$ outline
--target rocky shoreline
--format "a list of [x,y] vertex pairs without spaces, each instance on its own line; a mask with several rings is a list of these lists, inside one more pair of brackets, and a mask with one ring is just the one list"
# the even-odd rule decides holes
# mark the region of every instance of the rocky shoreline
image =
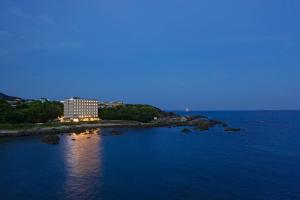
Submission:
[[91,124],[66,125],[54,127],[37,127],[29,129],[23,130],[0,130],[0,137],[19,137],[35,135],[40,135],[53,134],[73,132],[84,131],[88,129],[99,128],[140,128],[163,127],[189,126],[190,126],[197,130],[208,130],[213,127],[219,125],[223,127],[225,131],[238,131],[241,129],[235,128],[229,128],[226,123],[218,120],[212,120],[205,118],[197,116],[185,116],[181,117],[177,116],[175,117],[171,117],[161,118],[148,123],[137,122],[135,121],[113,120],[104,120],[99,123]]

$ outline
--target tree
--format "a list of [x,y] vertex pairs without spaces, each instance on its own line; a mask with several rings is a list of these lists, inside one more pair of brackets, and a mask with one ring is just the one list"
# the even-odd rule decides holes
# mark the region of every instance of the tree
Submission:
[[43,103],[39,101],[35,101],[28,103],[22,103],[18,105],[14,108],[9,105],[6,101],[0,100],[0,122],[3,123],[30,123],[47,122],[47,121],[55,119],[63,114],[63,106],[64,105],[59,102],[52,102],[48,101]]

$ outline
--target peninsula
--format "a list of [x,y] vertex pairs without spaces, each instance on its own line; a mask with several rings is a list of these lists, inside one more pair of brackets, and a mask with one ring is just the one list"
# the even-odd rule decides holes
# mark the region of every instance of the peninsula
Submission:
[[[83,131],[87,129],[98,128],[130,127],[135,128],[160,127],[191,126],[197,131],[204,131],[217,125],[223,126],[225,131],[237,131],[240,129],[229,128],[226,123],[218,120],[209,119],[205,116],[180,116],[172,112],[166,112],[160,109],[150,105],[134,104],[122,104],[102,106],[98,107],[95,101],[87,101],[79,105],[79,107],[72,107],[72,110],[61,102],[57,101],[41,100],[25,100],[16,97],[16,99],[9,97],[9,100],[4,99],[0,99],[0,137],[7,137],[26,136],[30,135]],[[59,121],[66,112],[68,115],[68,119],[75,119],[77,120]],[[89,114],[89,112],[93,113],[92,118],[87,118],[88,115],[84,116],[83,114]],[[74,116],[83,116],[83,118],[74,118]],[[97,110],[94,109],[95,105],[97,106]],[[74,115],[78,113],[79,111],[79,115]]]

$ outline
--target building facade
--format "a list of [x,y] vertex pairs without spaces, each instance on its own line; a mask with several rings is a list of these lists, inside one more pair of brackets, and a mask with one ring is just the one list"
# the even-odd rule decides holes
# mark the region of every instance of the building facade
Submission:
[[93,99],[83,99],[76,97],[68,99],[64,99],[64,116],[62,120],[63,122],[70,121],[76,122],[83,121],[95,121],[99,120],[98,115],[98,101]]

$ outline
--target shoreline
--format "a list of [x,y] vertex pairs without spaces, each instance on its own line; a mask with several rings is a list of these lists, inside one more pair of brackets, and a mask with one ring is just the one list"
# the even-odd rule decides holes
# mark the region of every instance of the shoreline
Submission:
[[187,117],[182,117],[162,118],[152,122],[144,123],[135,121],[117,120],[102,120],[101,122],[93,124],[87,124],[67,125],[48,127],[36,127],[27,129],[19,130],[0,130],[0,138],[7,137],[19,137],[35,135],[40,135],[53,134],[73,132],[80,131],[84,131],[88,129],[99,128],[142,128],[163,127],[186,126],[190,126],[199,127],[204,130],[208,130],[208,129],[217,125],[221,125],[225,128],[228,125],[224,122],[216,120],[211,120],[186,116]]

